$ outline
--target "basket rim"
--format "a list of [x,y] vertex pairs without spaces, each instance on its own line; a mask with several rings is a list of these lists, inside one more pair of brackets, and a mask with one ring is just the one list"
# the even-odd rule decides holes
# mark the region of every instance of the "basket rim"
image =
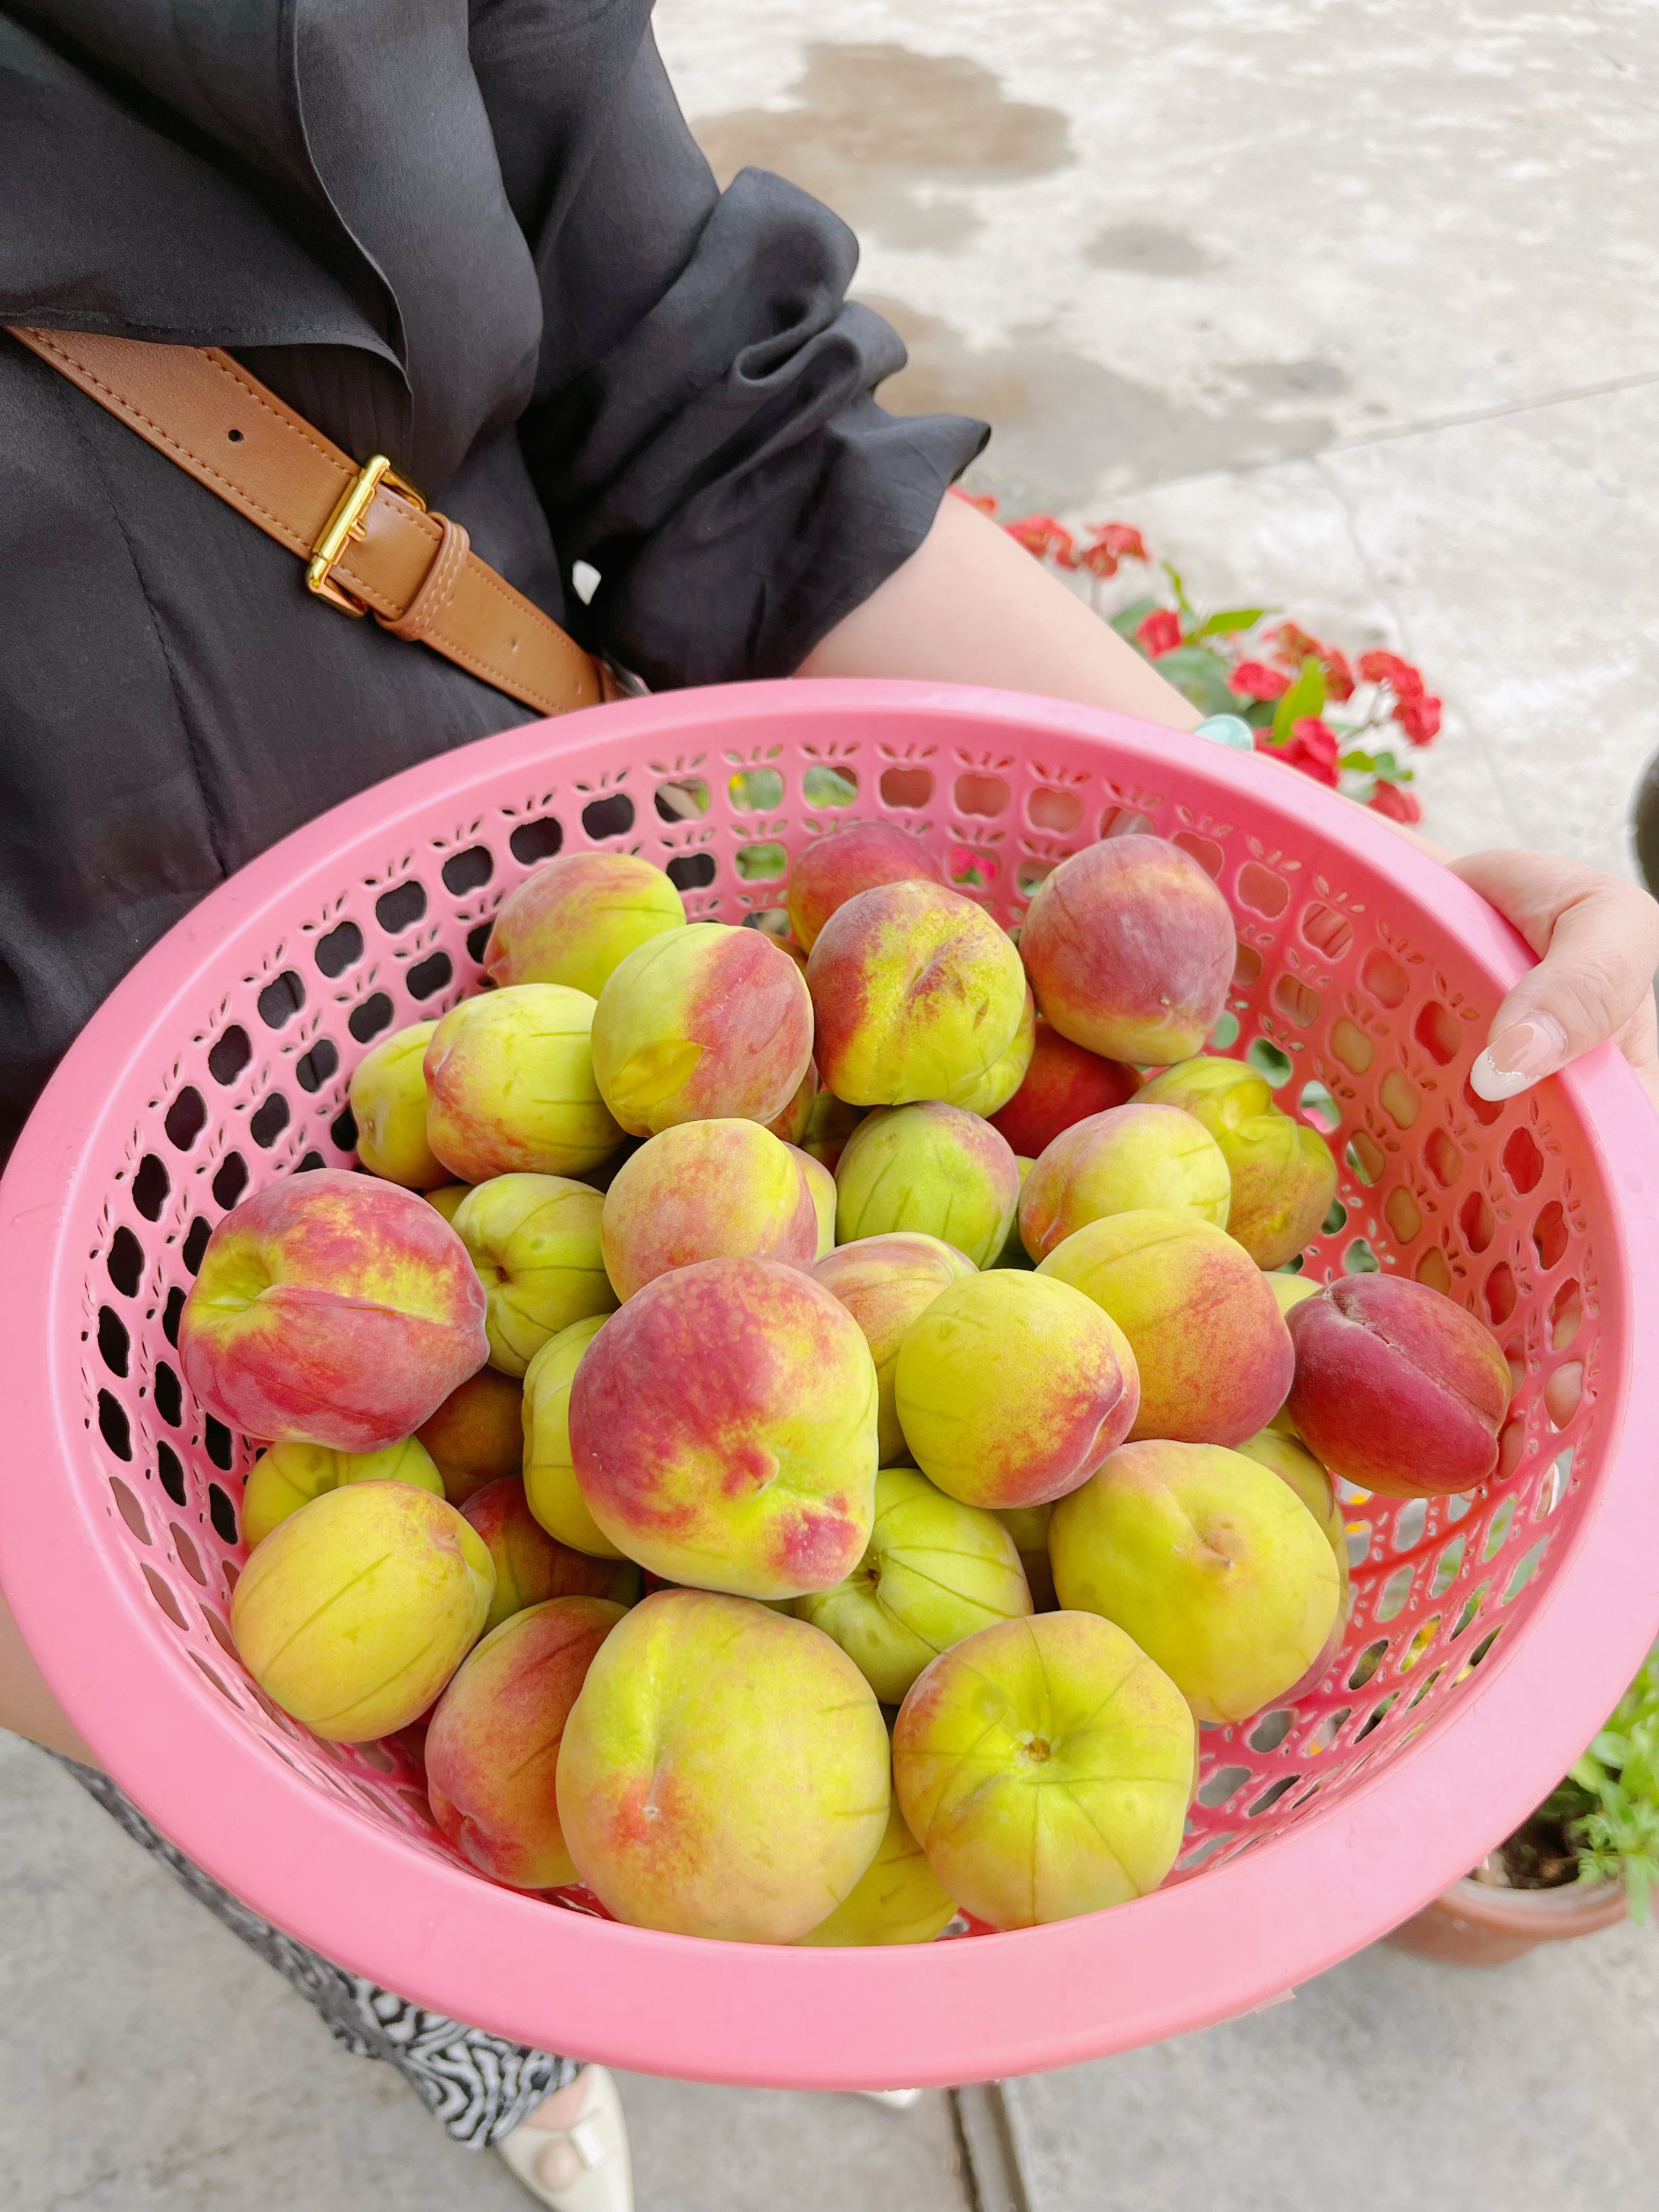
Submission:
[[[0,1496],[0,1577],[25,1638],[68,1714],[116,1780],[176,1843],[255,1909],[325,1954],[421,2003],[520,2041],[558,2043],[585,2057],[704,2081],[827,2088],[940,2085],[1060,2066],[1188,2031],[1263,2005],[1410,1917],[1519,1821],[1577,1754],[1638,1668],[1659,1620],[1659,1499],[1640,1446],[1659,1430],[1659,1360],[1638,1361],[1632,1347],[1659,1340],[1659,1271],[1633,1262],[1659,1230],[1659,1120],[1624,1061],[1606,1045],[1556,1079],[1599,1158],[1612,1229],[1603,1325],[1620,1355],[1625,1400],[1603,1406],[1606,1471],[1529,1616],[1505,1634],[1454,1708],[1339,1799],[1203,1877],[1098,1915],[1016,1933],[876,1950],[721,1945],[597,1921],[495,1886],[340,1806],[262,1749],[155,1632],[149,1601],[113,1566],[87,1497],[70,1484],[25,1475]],[[70,1048],[22,1133],[0,1188],[0,1324],[12,1345],[16,1462],[26,1471],[65,1465],[85,1446],[75,1380],[82,1259],[65,1239],[98,1139],[130,1109],[90,1071],[146,1064],[233,939],[265,927],[297,881],[514,767],[550,768],[601,734],[702,735],[758,722],[883,713],[1103,738],[1153,769],[1176,768],[1347,848],[1455,934],[1501,991],[1532,964],[1522,941],[1471,890],[1384,823],[1291,770],[1135,718],[1026,695],[924,683],[837,679],[720,686],[611,705],[508,730],[403,771],[293,832],[206,896],[122,981]]]

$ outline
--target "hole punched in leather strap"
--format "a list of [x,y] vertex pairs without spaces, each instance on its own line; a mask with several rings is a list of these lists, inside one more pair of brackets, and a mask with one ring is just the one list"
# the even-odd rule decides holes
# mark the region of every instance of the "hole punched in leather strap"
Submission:
[[[343,497],[367,472],[221,349],[175,346],[88,333],[12,325],[9,334],[251,522],[309,565]],[[379,480],[328,574],[342,589],[344,612],[372,611],[395,636],[422,644],[522,703],[549,715],[596,704],[607,695],[598,664],[572,638],[472,552],[465,530],[399,493],[394,480]]]

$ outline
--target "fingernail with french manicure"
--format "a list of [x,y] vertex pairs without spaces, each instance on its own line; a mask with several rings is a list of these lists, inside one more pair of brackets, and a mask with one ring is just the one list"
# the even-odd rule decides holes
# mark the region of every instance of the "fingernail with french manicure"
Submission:
[[1565,1033],[1559,1023],[1547,1014],[1534,1014],[1506,1029],[1477,1059],[1471,1071],[1470,1084],[1476,1095],[1489,1102],[1497,1103],[1516,1096],[1563,1065],[1569,1052]]

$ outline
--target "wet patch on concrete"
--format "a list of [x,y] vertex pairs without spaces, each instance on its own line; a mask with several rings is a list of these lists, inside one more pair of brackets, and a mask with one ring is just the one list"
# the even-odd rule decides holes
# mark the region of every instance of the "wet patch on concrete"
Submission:
[[967,189],[1050,175],[1073,161],[1066,117],[1055,108],[1008,99],[994,74],[967,57],[921,55],[897,44],[814,44],[807,46],[804,72],[788,89],[793,105],[785,109],[748,109],[695,120],[692,128],[723,188],[744,165],[766,168],[790,179],[836,210],[855,229],[893,247],[957,251],[981,228]]
[[1162,277],[1202,276],[1218,265],[1214,258],[1198,242],[1179,231],[1148,221],[1128,221],[1108,227],[1096,234],[1083,248],[1083,258],[1091,268]]
[[1306,456],[1330,441],[1336,430],[1328,415],[1309,409],[1308,399],[1346,389],[1348,379],[1335,365],[1323,362],[1244,363],[1230,371],[1211,408],[1178,399],[1057,343],[1045,329],[1016,331],[999,345],[975,347],[951,324],[894,299],[860,295],[897,328],[909,351],[909,366],[880,388],[881,401],[898,413],[959,412],[990,421],[995,435],[972,473],[972,483],[1022,507],[1058,508],[1141,486],[1220,470]]

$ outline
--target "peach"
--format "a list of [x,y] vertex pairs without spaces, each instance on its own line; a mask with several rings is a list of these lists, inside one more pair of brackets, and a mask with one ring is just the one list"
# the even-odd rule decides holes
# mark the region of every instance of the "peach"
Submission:
[[1197,1730],[1178,1689],[1126,1632],[1087,1613],[1053,1613],[988,1627],[944,1653],[921,1674],[903,1703],[893,1734],[893,1782],[902,1814],[944,1888],[975,1917],[1003,1929],[1037,1925],[1109,1907],[1155,1890],[1175,1863],[1195,1778]]
[[808,1624],[738,1597],[682,1588],[650,1595],[617,1624],[594,1658],[567,1722],[558,1762],[557,1806],[565,1839],[580,1876],[613,1916],[635,1925],[725,1940],[790,1943],[822,1923],[848,1895],[881,1846],[890,1805],[888,1737],[874,1694],[836,1644]]
[[904,1820],[895,1797],[890,1806],[887,1826],[874,1858],[842,1904],[798,1942],[804,1946],[871,1946],[932,1942],[957,1915],[956,1903],[945,1893]]
[[1149,1209],[1189,1216],[1225,1229],[1231,1191],[1229,1173],[1220,1149],[1200,1123],[1174,1107],[1135,1103],[1113,1109],[1075,1124],[1051,1144],[1023,1185],[1019,1212],[1020,1235],[1031,1258],[1036,1261],[1078,1229],[1112,1214]]
[[1237,955],[1237,941],[1228,903],[1200,864],[1178,847],[1154,836],[1132,835],[1097,842],[1063,862],[1038,886],[1021,929],[1020,950],[1042,1015],[1062,1035],[1104,1058],[1138,1064],[1164,1064],[1196,1053],[1223,1009]]
[[936,884],[941,881],[939,865],[917,836],[890,821],[878,820],[849,825],[810,842],[793,865],[787,902],[793,936],[808,955],[831,915],[855,896],[878,886],[902,881],[921,881]]
[[792,1144],[788,1148],[800,1170],[814,1207],[817,1231],[814,1260],[823,1260],[835,1247],[838,1190],[833,1173],[816,1158]]
[[523,1451],[521,1382],[486,1365],[452,1393],[416,1432],[440,1473],[448,1502],[459,1507],[486,1484],[520,1471]]
[[1192,1217],[1146,1209],[1106,1217],[1077,1231],[1048,1254],[1036,1272],[1083,1291],[1118,1323],[1133,1351],[1140,1385],[1139,1410],[1129,1435],[1234,1446],[1263,1428],[1285,1401],[1292,1364],[1289,1334],[1267,1279],[1225,1232]]
[[416,1190],[427,1190],[447,1182],[448,1171],[431,1151],[427,1136],[428,1091],[422,1066],[426,1048],[438,1024],[425,1020],[402,1030],[368,1051],[350,1078],[348,1099],[357,1131],[356,1153],[362,1166],[376,1176]]
[[800,1146],[808,1131],[820,1091],[816,1064],[810,1059],[795,1093],[782,1111],[766,1125],[772,1134],[793,1146]]
[[1269,1469],[1288,1486],[1320,1526],[1337,1562],[1342,1604],[1338,1619],[1345,1618],[1349,1574],[1345,1515],[1328,1472],[1298,1441],[1270,1428],[1247,1440],[1237,1448],[1241,1455]]
[[1278,1109],[1267,1081],[1247,1064],[1218,1058],[1195,1058],[1164,1070],[1139,1093],[1139,1102],[1176,1106],[1199,1120],[1214,1138],[1227,1161],[1232,1186],[1227,1230],[1263,1270],[1275,1270],[1291,1259],[1318,1233],[1335,1194],[1338,1171],[1329,1147],[1317,1132]]
[[814,1277],[845,1306],[864,1334],[875,1364],[878,1392],[878,1443],[881,1465],[890,1465],[907,1452],[896,1409],[895,1370],[902,1339],[914,1322],[950,1284],[975,1272],[972,1261],[953,1246],[933,1236],[914,1233],[873,1236],[843,1244],[819,1260]]
[[349,1172],[323,1170],[277,1180],[227,1213],[211,1236],[180,1319],[178,1344],[185,1379],[201,1404],[233,1428],[264,1441],[310,1440],[355,1452],[374,1451],[410,1436],[486,1358],[485,1296],[459,1236],[426,1201],[393,1184]]
[[[1268,1274],[1267,1279],[1283,1316],[1287,1320],[1292,1309],[1309,1297],[1316,1296],[1323,1287],[1322,1281],[1304,1275],[1275,1272]],[[1268,1431],[1296,1439],[1297,1431],[1287,1406],[1282,1406],[1267,1425]]]
[[474,1188],[453,1221],[486,1291],[489,1364],[506,1376],[520,1377],[540,1346],[575,1321],[614,1310],[618,1299],[605,1267],[601,1226],[607,1200],[582,1183],[554,1176],[501,1175]]
[[445,1221],[453,1224],[454,1214],[472,1186],[461,1182],[447,1182],[436,1188],[426,1190],[422,1194],[428,1203],[434,1207]]
[[240,1516],[242,1534],[250,1550],[260,1543],[279,1523],[315,1498],[345,1483],[366,1480],[399,1480],[441,1497],[446,1493],[441,1475],[422,1445],[413,1437],[371,1453],[350,1455],[326,1445],[290,1441],[274,1444],[255,1462],[246,1484]]
[[768,1124],[789,1107],[813,1053],[811,1004],[801,971],[758,930],[702,923],[649,940],[623,961],[605,987],[593,1022],[593,1063],[601,1094],[623,1129],[636,1136],[654,1135],[677,1124],[715,1118],[744,1118]]
[[523,1480],[512,1475],[486,1486],[468,1501],[463,1516],[487,1546],[495,1569],[495,1591],[485,1625],[485,1634],[522,1609],[559,1597],[600,1597],[625,1607],[637,1600],[641,1590],[640,1571],[629,1562],[609,1562],[584,1554],[556,1540],[544,1530],[528,1508]]
[[440,1498],[401,1482],[350,1483],[320,1495],[289,1516],[251,1555],[233,1593],[230,1626],[240,1657],[265,1696],[316,1734],[332,1741],[362,1741],[388,1735],[415,1720],[435,1698],[481,1632],[494,1593],[495,1571],[488,1549],[459,1512]]
[[831,1636],[850,1656],[884,1705],[897,1705],[921,1671],[939,1652],[994,1622],[1030,1613],[1031,1599],[1012,1540],[994,1516],[947,1498],[913,1468],[885,1468],[877,1476],[874,1519],[868,1548],[852,1575],[833,1589],[795,1600],[795,1614]]
[[1139,1080],[1134,1069],[1090,1053],[1040,1018],[1035,1022],[1031,1057],[1018,1091],[990,1117],[1018,1154],[1036,1158],[1065,1130],[1087,1117],[1127,1103],[1134,1095]]
[[1053,1509],[1051,1503],[1038,1506],[996,1510],[996,1516],[1014,1540],[1036,1613],[1054,1611],[1057,1602],[1048,1547],[1048,1532]]
[[1415,1281],[1379,1273],[1344,1278],[1293,1309],[1289,1325],[1296,1358],[1287,1408],[1308,1449],[1333,1473],[1365,1490],[1395,1497],[1426,1497],[1465,1492],[1488,1480],[1498,1465],[1498,1441],[1511,1395],[1511,1376],[1502,1350],[1486,1327],[1452,1299]]
[[[1025,1249],[1020,1233],[1018,1206],[1015,1217],[1001,1250],[988,1264],[991,1268],[1012,1268],[1030,1272],[1036,1264]],[[1016,1162],[1022,1199],[1030,1174],[1036,1164],[1034,1160],[1017,1156]]]
[[1057,1594],[1063,1607],[1099,1614],[1124,1630],[1176,1683],[1201,1722],[1242,1721],[1297,1683],[1323,1651],[1338,1619],[1340,1580],[1328,1536],[1288,1485],[1257,1462],[1218,1446],[1149,1440],[1127,1445],[1054,1510],[1048,1540]]
[[1005,1139],[985,1120],[948,1104],[931,1100],[868,1114],[847,1140],[836,1167],[838,1243],[911,1230],[941,1239],[962,1250],[976,1267],[988,1266],[1003,1249],[1015,1215],[1020,1190],[1018,1164]]
[[623,1556],[599,1528],[586,1504],[575,1473],[569,1437],[568,1406],[571,1384],[584,1353],[605,1322],[602,1316],[577,1322],[543,1346],[526,1370],[522,1396],[522,1468],[527,1503],[534,1517],[557,1541],[593,1558],[615,1560]]
[[993,919],[972,901],[935,884],[908,881],[863,892],[836,910],[813,946],[805,971],[817,1019],[816,1053],[821,1079],[838,1098],[869,1106],[966,1097],[1004,1060],[1017,1038],[1025,1012],[1025,980],[1018,951]]
[[817,1255],[819,1222],[812,1195],[796,1153],[757,1122],[739,1118],[680,1123],[648,1139],[621,1170],[602,1201],[601,1236],[605,1267],[619,1299],[625,1300],[670,1269],[720,1256],[754,1256],[810,1267]]
[[971,1087],[953,1093],[951,1103],[975,1114],[990,1117],[1014,1097],[1030,1065],[1035,1042],[1035,1001],[1029,987],[1025,994],[1024,1011],[1013,1039],[1001,1057]]
[[482,961],[485,974],[499,987],[542,983],[574,988],[596,999],[623,958],[653,937],[686,926],[680,893],[665,872],[636,855],[611,851],[589,851],[556,857],[537,868],[502,902]]
[[542,1889],[574,1883],[577,1876],[560,1826],[556,1794],[557,1760],[568,1719],[597,1652],[624,1613],[622,1606],[593,1596],[571,1595],[531,1605],[497,1626],[470,1654],[442,1694],[427,1733],[424,1756],[428,1799],[436,1825],[467,1861],[493,1880],[522,1888]]
[[965,1278],[946,1287],[914,1322],[901,1344],[895,1375],[896,1411],[906,1441],[920,1468],[939,1488],[966,1504],[988,1508],[1038,1505],[1055,1499],[1084,1481],[1131,1430],[1139,1398],[1134,1358],[1118,1325],[1084,1291],[1045,1275],[1002,1271]]
[[866,1109],[849,1105],[821,1087],[815,1100],[801,1147],[833,1173],[848,1138],[865,1116]]
[[430,1097],[427,1131],[433,1152],[454,1176],[474,1185],[511,1172],[569,1176],[596,1167],[615,1149],[623,1135],[599,1092],[590,1035],[596,1007],[588,994],[564,987],[525,983],[464,1000],[442,1018],[428,1044],[424,1066]]
[[845,1309],[808,1274],[772,1261],[723,1257],[676,1269],[647,1285],[611,1318],[581,1358],[570,1390],[568,1423],[574,1461],[583,1498],[600,1529],[619,1550],[664,1579],[763,1599],[792,1598],[837,1583],[854,1570],[867,1543],[873,1513],[878,1393],[874,1366],[862,1333]]

